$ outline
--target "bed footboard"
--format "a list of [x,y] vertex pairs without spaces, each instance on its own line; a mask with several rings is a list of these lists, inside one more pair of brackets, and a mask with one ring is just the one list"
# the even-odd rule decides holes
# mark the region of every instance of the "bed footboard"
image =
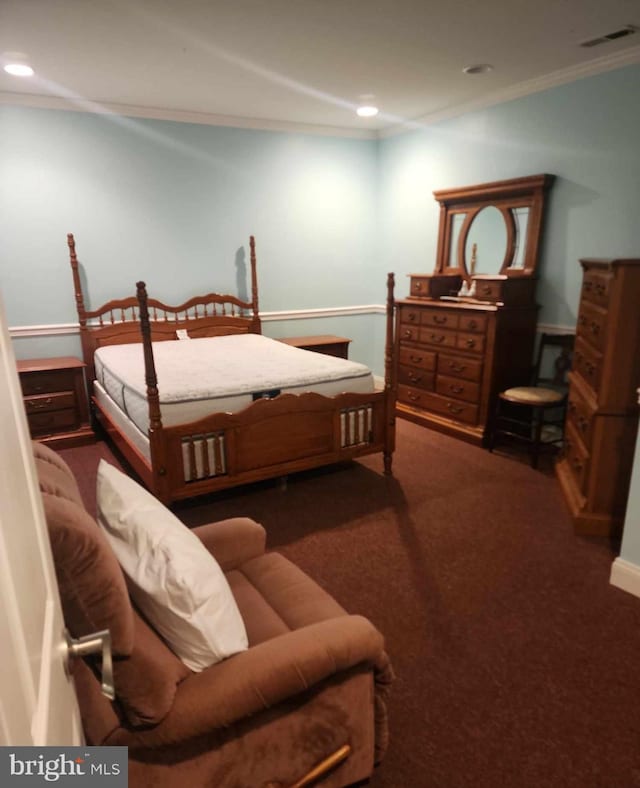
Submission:
[[163,428],[155,440],[154,485],[156,494],[166,501],[188,498],[217,490],[351,459],[371,453],[386,451],[387,416],[384,391],[369,394],[346,393],[331,399],[314,393],[299,395],[282,395],[273,399],[259,400],[238,414],[216,414],[191,424]]

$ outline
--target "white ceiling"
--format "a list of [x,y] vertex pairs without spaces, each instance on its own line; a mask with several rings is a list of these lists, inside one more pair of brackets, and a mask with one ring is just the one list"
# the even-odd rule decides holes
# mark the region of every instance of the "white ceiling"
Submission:
[[[640,33],[588,49],[578,44],[631,25],[640,27],[640,0],[312,0],[0,0],[0,55],[5,61],[13,53],[23,53],[36,71],[35,77],[23,80],[0,72],[0,102],[113,109],[127,105],[126,113],[209,122],[229,122],[238,118],[248,125],[311,124],[368,136],[414,121],[428,121],[480,105],[489,104],[632,62],[640,62]],[[376,119],[359,119],[353,111],[366,95],[382,110]],[[465,76],[463,66],[491,63],[495,69],[483,76]]]

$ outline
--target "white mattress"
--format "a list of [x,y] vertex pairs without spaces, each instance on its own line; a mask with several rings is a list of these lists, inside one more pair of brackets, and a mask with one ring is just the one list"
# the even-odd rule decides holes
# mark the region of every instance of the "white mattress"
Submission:
[[[276,391],[296,394],[311,391],[330,397],[346,391],[365,393],[374,392],[373,374],[364,364],[299,349],[260,335],[245,334],[218,337],[157,342],[153,346],[163,426],[171,426],[194,421],[214,412],[238,412],[264,393]],[[96,379],[104,391],[146,437],[148,430],[148,413],[142,344],[104,346],[95,352]]]

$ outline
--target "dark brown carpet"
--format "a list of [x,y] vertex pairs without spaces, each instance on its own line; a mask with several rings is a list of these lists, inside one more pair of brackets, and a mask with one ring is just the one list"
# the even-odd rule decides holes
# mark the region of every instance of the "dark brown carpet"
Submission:
[[[545,788],[632,788],[640,785],[640,600],[609,585],[609,573],[617,549],[606,541],[576,537],[553,473],[534,471],[525,464],[399,420],[393,479],[384,478],[378,455],[346,466],[291,477],[285,490],[274,481],[176,507],[176,512],[189,526],[236,515],[249,515],[267,527],[269,547],[283,552],[316,579],[348,609],[368,616],[384,634],[397,676],[390,699],[390,750],[369,784],[373,788]],[[105,444],[61,452],[80,477],[89,507],[94,505],[95,472],[99,456],[114,460]]]

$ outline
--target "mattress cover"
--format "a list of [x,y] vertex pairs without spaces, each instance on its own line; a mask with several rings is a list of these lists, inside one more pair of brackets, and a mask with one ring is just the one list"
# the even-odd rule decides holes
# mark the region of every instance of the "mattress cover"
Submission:
[[[196,420],[214,412],[237,412],[259,397],[285,393],[299,394],[310,390],[330,397],[346,391],[365,393],[374,392],[374,380],[369,368],[360,363],[303,350],[254,333],[238,335],[157,342],[153,346],[162,419],[166,427]],[[142,344],[136,343],[101,347],[95,353],[96,378],[104,390],[145,435],[148,431],[148,410]]]

